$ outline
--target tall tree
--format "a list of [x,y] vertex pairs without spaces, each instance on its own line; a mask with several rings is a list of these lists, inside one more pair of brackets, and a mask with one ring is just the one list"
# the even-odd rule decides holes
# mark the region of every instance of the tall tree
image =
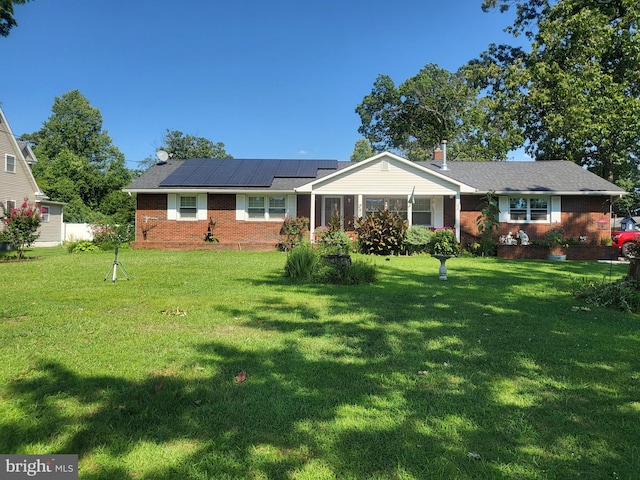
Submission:
[[167,151],[174,158],[178,159],[201,158],[214,158],[218,159],[225,158],[232,158],[225,150],[225,145],[221,142],[214,142],[206,138],[190,135],[177,130],[171,130],[167,129],[163,139],[164,146],[160,148]]
[[[167,129],[162,139],[162,146],[157,150],[165,150],[173,159],[208,158],[217,159],[230,158],[234,158],[226,152],[224,143],[220,142],[214,142],[206,138],[183,133],[178,130],[171,130]],[[150,167],[157,163],[157,159],[152,156],[150,156],[139,162],[139,168],[145,169]]]
[[468,160],[486,159],[503,160],[512,148],[518,145],[520,138],[512,134],[512,125],[505,123],[497,123],[498,118],[492,117],[491,102],[481,96],[481,90],[472,83],[468,68],[453,73],[429,63],[416,76],[409,78],[397,88],[390,77],[381,74],[376,80],[372,91],[355,110],[360,116],[362,124],[358,131],[370,141],[375,151],[381,151],[386,149],[397,150],[413,160],[424,160],[431,157],[434,148],[444,140],[448,140],[451,147],[448,154],[453,158]]
[[25,4],[31,0],[0,0],[0,36],[7,37],[14,26],[17,26],[17,22],[14,17],[14,5]]
[[370,141],[366,139],[358,139],[355,143],[353,151],[349,159],[354,162],[358,162],[369,158],[374,155],[374,151]]
[[[65,220],[77,222],[89,222],[106,215],[101,209],[101,203],[112,192],[122,190],[131,180],[131,172],[126,168],[124,156],[113,143],[107,132],[102,129],[102,114],[77,90],[73,90],[55,98],[52,110],[52,114],[39,131],[23,135],[21,139],[29,141],[33,144],[38,163],[34,165],[33,172],[40,186],[52,200],[70,203],[65,209]],[[122,212],[121,218],[130,218],[133,207],[132,201],[122,198],[126,205],[126,212]]]
[[507,92],[511,110],[516,116],[527,140],[527,152],[537,160],[566,159],[587,167],[596,174],[613,181],[630,179],[638,169],[640,154],[640,37],[638,31],[640,16],[640,4],[634,0],[564,0],[558,1],[536,0],[485,0],[483,8],[517,6],[517,17],[510,30],[515,34],[525,33],[532,41],[530,52],[506,46],[492,46],[476,64],[500,66],[502,74],[488,80],[493,92]]

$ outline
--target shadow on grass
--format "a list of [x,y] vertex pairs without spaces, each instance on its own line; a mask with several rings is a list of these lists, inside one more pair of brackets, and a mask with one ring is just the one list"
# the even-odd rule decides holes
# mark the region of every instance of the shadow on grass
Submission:
[[[640,468],[637,396],[640,384],[636,354],[639,344],[631,323],[607,325],[569,310],[565,301],[552,295],[541,300],[538,289],[527,290],[528,282],[543,281],[547,266],[506,267],[492,273],[462,268],[445,283],[434,279],[401,269],[390,262],[381,266],[382,280],[373,287],[286,285],[274,276],[252,280],[273,283],[272,293],[254,300],[249,307],[227,305],[228,316],[240,318],[248,329],[286,334],[282,342],[262,349],[209,340],[194,344],[189,364],[204,369],[200,375],[188,370],[150,376],[138,382],[114,376],[82,376],[58,363],[43,362],[27,377],[12,381],[6,391],[23,415],[0,422],[0,452],[20,452],[39,444],[58,444],[58,451],[93,458],[81,473],[84,479],[263,478],[349,478],[616,478],[631,478]],[[156,468],[131,471],[132,457],[146,455],[139,445],[185,445],[167,458],[155,460]],[[310,302],[290,301],[285,293],[288,287],[331,299],[320,312]],[[233,378],[242,369],[249,375],[245,383],[236,383]],[[82,409],[84,415],[65,416],[69,407]]]

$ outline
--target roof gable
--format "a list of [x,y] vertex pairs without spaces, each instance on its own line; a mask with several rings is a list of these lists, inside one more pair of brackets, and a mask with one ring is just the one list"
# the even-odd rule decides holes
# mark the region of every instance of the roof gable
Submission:
[[[375,185],[381,188],[390,187],[395,182],[404,182],[403,187],[416,181],[429,181],[451,191],[476,192],[474,188],[456,179],[431,169],[425,168],[425,166],[388,152],[383,152],[365,160],[355,163],[319,179],[314,180],[296,189],[300,192],[309,192],[333,183],[339,184],[350,177],[352,183],[360,183],[363,187]],[[372,173],[374,169],[375,166],[376,173]],[[395,170],[395,175],[391,172]],[[357,176],[361,179],[356,180]]]

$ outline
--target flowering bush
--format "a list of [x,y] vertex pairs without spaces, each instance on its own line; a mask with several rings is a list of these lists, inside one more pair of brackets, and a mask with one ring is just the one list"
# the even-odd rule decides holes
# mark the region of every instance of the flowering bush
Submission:
[[103,250],[110,250],[114,249],[116,245],[130,241],[133,235],[133,226],[130,224],[113,224],[96,221],[90,227],[93,234],[93,243],[100,247]]
[[0,241],[7,243],[17,250],[19,259],[24,258],[25,249],[33,244],[39,235],[37,232],[41,222],[41,213],[39,208],[34,203],[30,203],[26,197],[20,208],[14,208],[8,211],[7,206],[3,204],[3,214],[1,219],[5,229],[0,233]]

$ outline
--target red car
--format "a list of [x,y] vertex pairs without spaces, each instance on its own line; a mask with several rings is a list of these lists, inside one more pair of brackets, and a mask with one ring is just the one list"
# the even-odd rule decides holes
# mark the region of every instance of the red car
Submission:
[[613,245],[618,247],[621,255],[628,258],[630,249],[634,244],[635,242],[640,240],[640,230],[637,226],[635,230],[613,231],[612,234]]

